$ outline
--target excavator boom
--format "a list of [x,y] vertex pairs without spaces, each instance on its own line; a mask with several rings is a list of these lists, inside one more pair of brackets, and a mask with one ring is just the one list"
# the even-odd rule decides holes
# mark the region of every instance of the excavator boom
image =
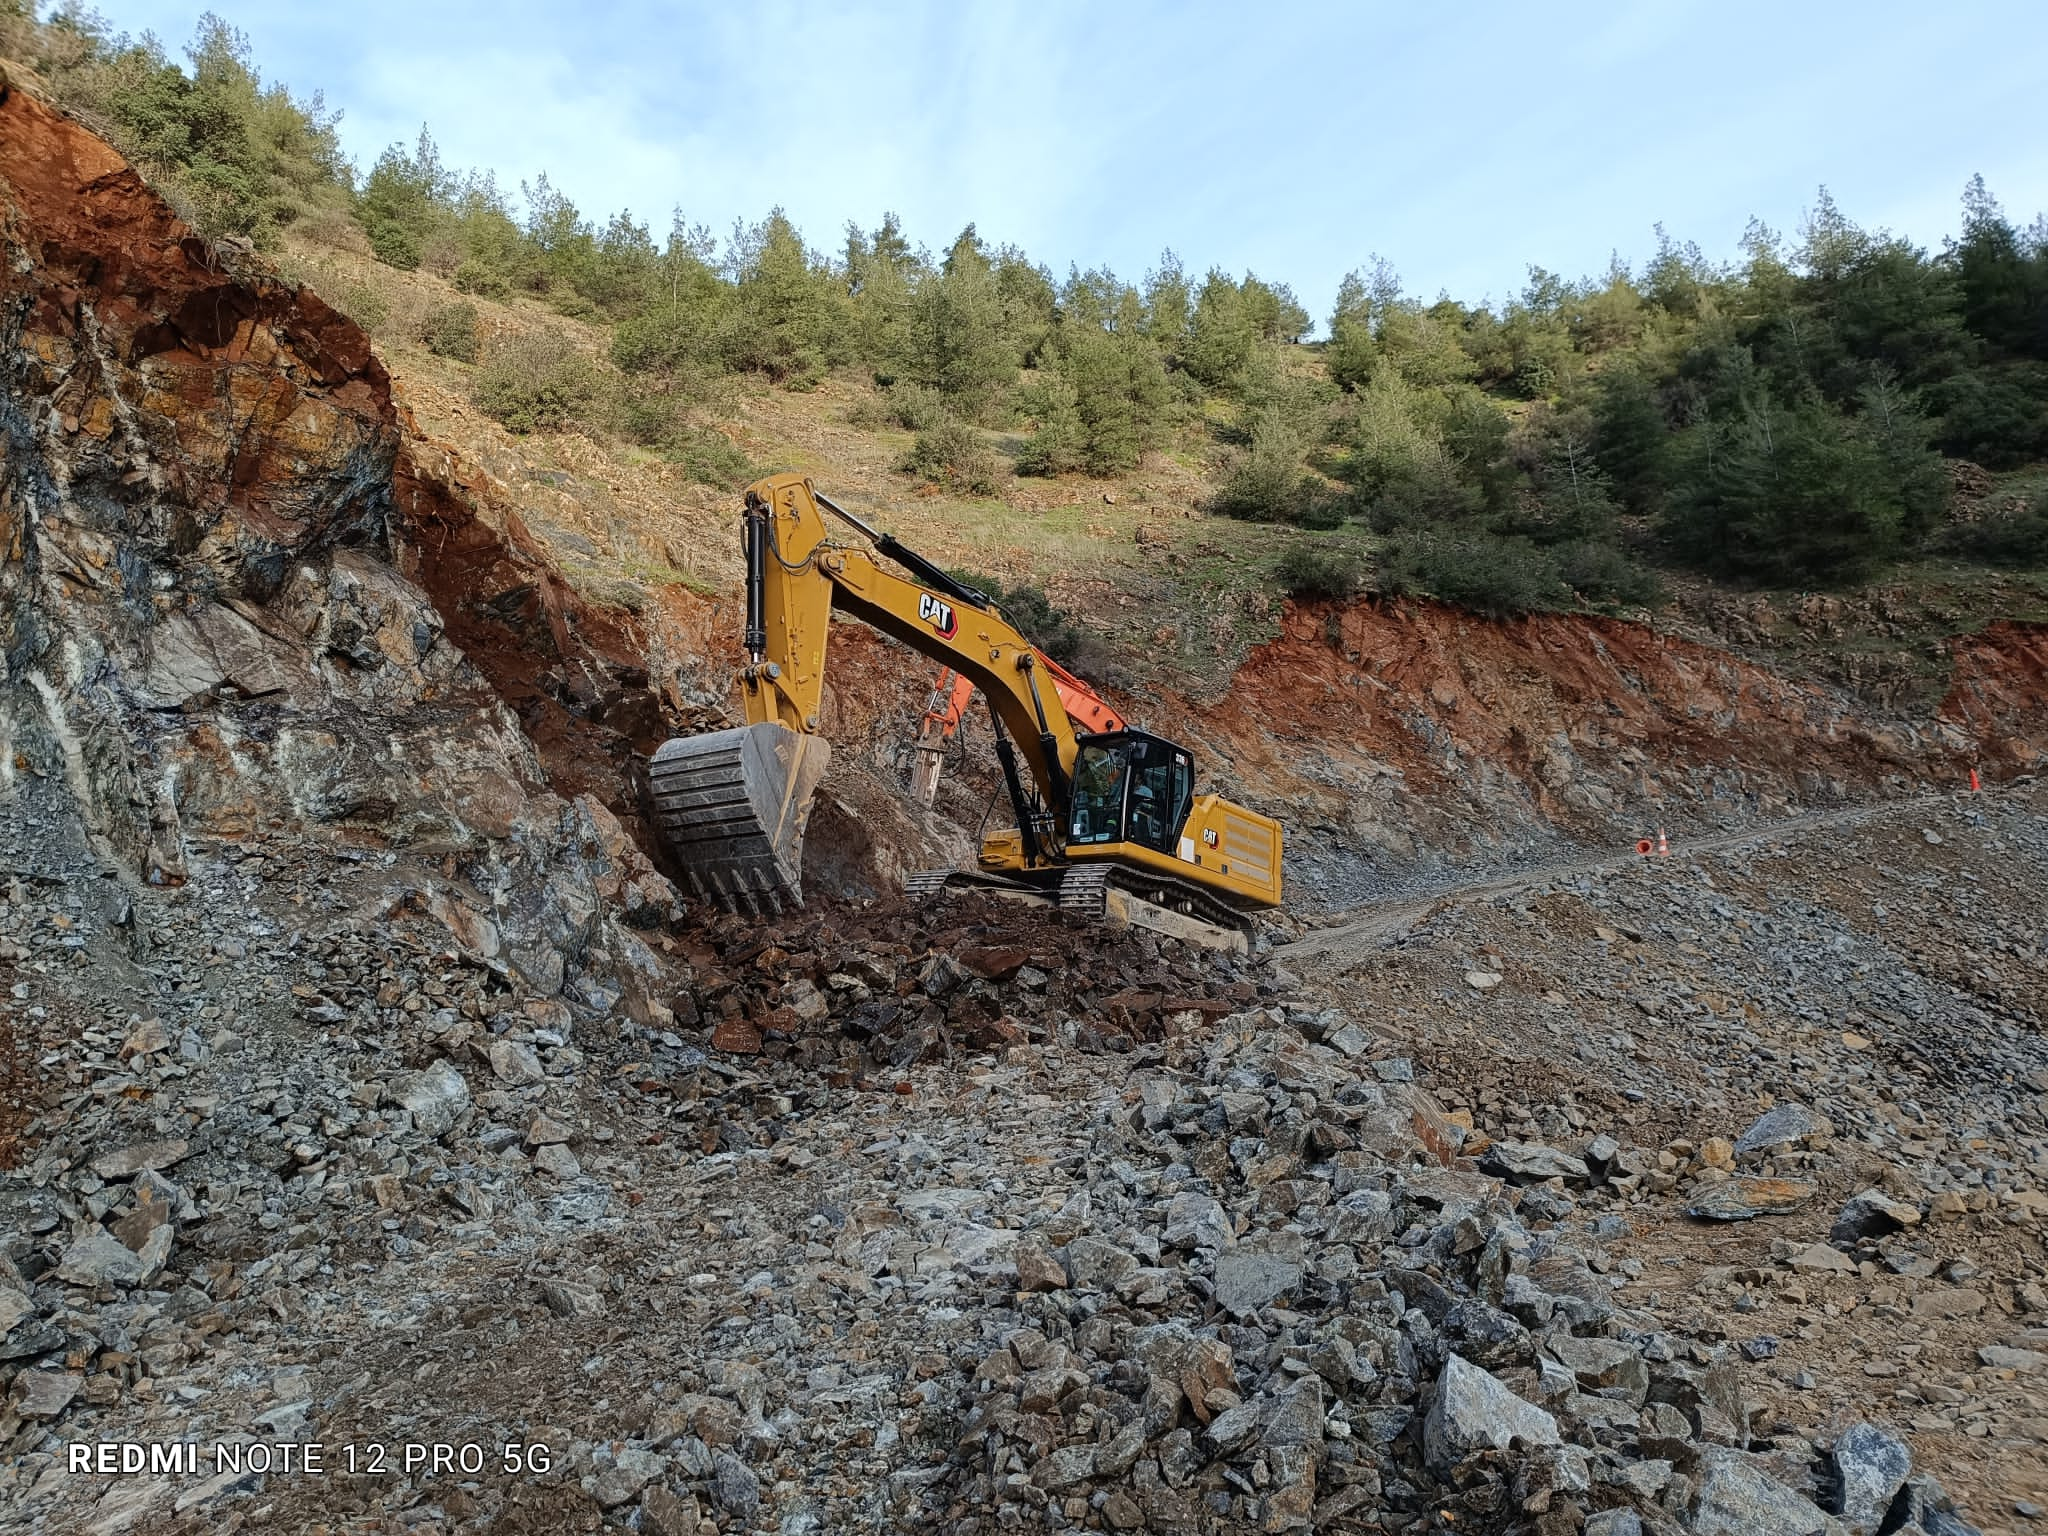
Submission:
[[[801,850],[813,796],[830,760],[819,726],[831,612],[845,612],[940,663],[987,698],[1016,828],[984,839],[979,879],[1055,895],[1065,906],[1100,908],[1109,882],[1145,890],[1145,901],[1216,919],[1278,904],[1280,829],[1271,820],[1194,789],[1192,760],[1183,748],[1126,727],[1089,688],[1041,655],[988,597],[830,501],[798,474],[757,481],[744,495],[743,545],[747,563],[746,664],[740,676],[745,726],[666,742],[651,763],[652,796],[659,823],[698,895],[735,911],[778,912],[801,904]],[[823,512],[830,511],[862,536],[862,544],[834,543]],[[1078,731],[1068,700],[1090,725],[1109,729]]]

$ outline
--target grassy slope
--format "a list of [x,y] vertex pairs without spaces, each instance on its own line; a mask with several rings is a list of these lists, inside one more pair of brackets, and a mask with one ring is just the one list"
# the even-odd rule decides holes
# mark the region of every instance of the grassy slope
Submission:
[[[1301,539],[1375,542],[1362,529],[1320,535],[1204,515],[1214,476],[1203,425],[1198,423],[1135,472],[1107,480],[1005,478],[999,498],[965,498],[895,470],[912,434],[863,428],[851,420],[872,389],[851,379],[832,379],[806,395],[740,380],[703,413],[760,471],[799,470],[943,564],[1043,585],[1056,603],[1083,618],[1121,660],[1128,684],[1171,678],[1177,690],[1201,695],[1221,687],[1249,648],[1274,634],[1280,599],[1272,568]],[[573,580],[599,599],[636,603],[647,586],[672,582],[726,589],[740,576],[731,487],[706,486],[656,454],[597,432],[511,436],[469,402],[471,367],[430,353],[413,338],[429,310],[465,298],[430,272],[399,273],[359,253],[295,242],[281,265],[369,323],[403,397],[427,432],[452,443],[507,483],[529,524],[548,541]],[[1829,597],[1732,591],[1699,580],[1677,579],[1659,625],[1732,648],[1792,671],[1854,686],[1880,704],[1919,704],[1943,687],[1945,639],[1999,618],[2048,621],[2048,575],[2003,573],[1932,561],[1900,570],[1855,593]],[[551,327],[601,359],[607,334],[523,299],[475,300],[484,336]],[[2048,488],[2048,471],[2034,470],[1995,481],[1986,508]],[[995,432],[994,447],[1013,454],[1022,437]]]

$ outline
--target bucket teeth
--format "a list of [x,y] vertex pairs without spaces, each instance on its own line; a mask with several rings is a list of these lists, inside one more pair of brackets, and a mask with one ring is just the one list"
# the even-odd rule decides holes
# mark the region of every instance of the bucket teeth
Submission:
[[772,722],[664,742],[650,764],[651,793],[658,822],[698,898],[737,914],[774,917],[801,906],[801,849],[812,798],[829,760],[829,744],[821,737],[804,735]]

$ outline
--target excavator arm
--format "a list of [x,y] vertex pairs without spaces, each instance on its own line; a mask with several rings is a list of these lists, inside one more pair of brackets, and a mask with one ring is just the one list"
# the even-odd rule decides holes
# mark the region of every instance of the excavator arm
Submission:
[[[818,734],[832,610],[848,613],[968,679],[990,702],[1001,760],[1029,865],[1052,859],[1068,814],[1077,742],[1072,722],[1034,647],[1003,617],[989,598],[819,494],[804,475],[772,476],[747,490],[744,507],[744,548],[747,566],[746,665],[741,675],[746,728],[668,742],[656,755],[652,772],[657,813],[700,893],[729,906],[776,911],[802,900],[798,856],[811,798],[829,760],[829,744]],[[910,571],[915,580],[884,567],[867,549],[833,543],[823,516],[827,508],[864,536],[876,552]]]
[[[958,674],[948,665],[939,673],[920,725],[916,748],[918,759],[911,776],[912,795],[928,810],[934,804],[946,749],[961,724],[975,691],[972,679]],[[1040,650],[1037,654],[1039,671],[1049,676],[1072,725],[1083,735],[1122,731],[1128,726],[1124,718],[1087,683]]]
[[[773,722],[804,733],[817,731],[831,610],[845,612],[966,677],[989,699],[1000,726],[1007,730],[1044,806],[1064,814],[1077,742],[1058,690],[1049,678],[1041,682],[1042,663],[1034,647],[1002,616],[990,599],[830,502],[800,476],[784,475],[762,482],[749,492],[745,512],[750,616],[744,706],[750,724]],[[915,581],[882,566],[864,549],[831,545],[819,508],[828,507],[871,540],[878,551],[913,570]],[[751,620],[757,591],[761,622],[758,632]]]

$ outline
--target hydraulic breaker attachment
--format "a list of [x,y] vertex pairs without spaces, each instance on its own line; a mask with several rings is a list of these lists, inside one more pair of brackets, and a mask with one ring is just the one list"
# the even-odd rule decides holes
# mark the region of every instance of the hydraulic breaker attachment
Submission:
[[801,848],[813,797],[829,763],[830,745],[823,736],[802,734],[774,721],[668,741],[657,750],[650,767],[652,796],[662,831],[698,896],[739,914],[778,914],[801,906]]

